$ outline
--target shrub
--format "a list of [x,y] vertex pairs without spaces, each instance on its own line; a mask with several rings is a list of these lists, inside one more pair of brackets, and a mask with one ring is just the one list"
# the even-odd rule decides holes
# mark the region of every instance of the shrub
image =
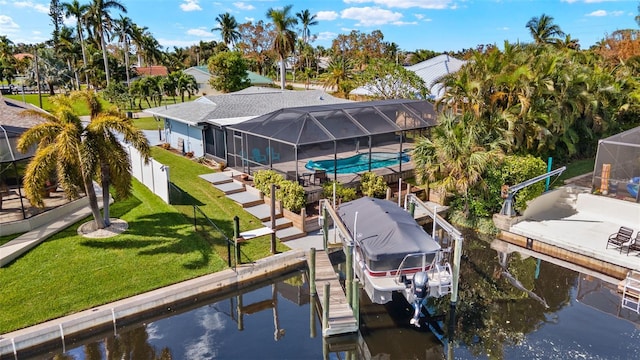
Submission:
[[282,202],[283,207],[293,212],[298,213],[306,204],[306,198],[304,189],[300,184],[285,180],[283,176],[275,171],[271,170],[261,170],[254,173],[254,186],[266,196],[270,196],[271,184],[276,184],[279,188],[276,192],[276,199]]
[[[470,195],[469,210],[471,214],[482,217],[486,217],[499,212],[502,206],[503,200],[501,197],[501,188],[504,184],[512,186],[545,173],[546,171],[546,165],[544,161],[531,155],[523,156],[510,155],[505,157],[500,165],[494,168],[488,169],[484,175],[485,187],[471,190]],[[544,181],[540,181],[518,191],[517,195],[515,196],[514,207],[519,213],[526,209],[526,203],[531,200],[542,194],[544,190]]]
[[291,181],[284,181],[279,184],[280,189],[276,190],[276,198],[282,202],[283,207],[295,213],[299,213],[302,208],[306,206],[306,199],[304,187],[299,184]]
[[266,196],[270,196],[270,190],[271,184],[279,185],[285,180],[283,176],[275,171],[271,170],[261,170],[254,173],[254,177],[253,181],[254,183],[254,187],[262,192]]
[[168,150],[171,148],[170,144],[166,142],[164,143],[162,143],[161,146],[163,149]]
[[370,197],[374,197],[383,198],[386,194],[388,186],[384,180],[383,177],[371,172],[367,172],[362,174],[361,181],[361,192],[365,195]]
[[324,198],[331,199],[333,198],[333,184],[336,183],[336,200],[343,202],[347,202],[353,200],[355,200],[357,196],[356,189],[346,187],[342,184],[338,182],[331,181],[329,182],[325,182],[322,186],[323,190],[322,194]]

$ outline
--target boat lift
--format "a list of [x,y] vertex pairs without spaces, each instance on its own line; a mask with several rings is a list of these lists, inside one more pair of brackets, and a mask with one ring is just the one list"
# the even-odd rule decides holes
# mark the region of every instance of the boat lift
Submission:
[[511,186],[504,185],[502,191],[502,197],[505,199],[501,210],[500,215],[504,215],[512,217],[516,216],[515,210],[513,204],[513,198],[518,191],[528,186],[538,182],[552,176],[561,174],[562,172],[566,170],[566,166],[557,169],[538,176],[530,179],[518,184]]

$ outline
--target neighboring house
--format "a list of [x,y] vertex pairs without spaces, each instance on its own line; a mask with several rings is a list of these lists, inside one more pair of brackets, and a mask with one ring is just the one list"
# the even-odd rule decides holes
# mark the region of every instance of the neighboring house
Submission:
[[[219,94],[220,92],[212,88],[210,84],[211,74],[210,74],[207,66],[195,66],[187,69],[183,70],[184,73],[192,75],[196,80],[198,87],[198,95],[206,95]],[[254,72],[248,71],[247,74],[252,86],[268,86],[273,84],[273,80]]]
[[[429,90],[431,99],[436,100],[442,97],[445,91],[440,81],[445,76],[456,72],[467,62],[448,56],[450,55],[443,54],[413,65],[404,68],[408,70],[412,71],[422,79]],[[365,85],[354,90],[349,94],[363,96],[376,96]]]
[[251,87],[234,93],[201,97],[194,101],[148,109],[144,111],[164,121],[165,134],[166,142],[183,153],[192,152],[195,157],[207,156],[227,162],[227,137],[226,126],[240,123],[277,110],[295,107],[344,103],[350,101],[334,97],[321,90],[292,91],[273,88]]

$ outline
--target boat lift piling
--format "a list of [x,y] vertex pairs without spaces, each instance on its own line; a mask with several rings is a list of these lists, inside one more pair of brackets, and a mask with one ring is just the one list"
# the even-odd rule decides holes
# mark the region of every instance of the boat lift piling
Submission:
[[463,236],[459,231],[438,214],[434,206],[433,211],[429,211],[429,207],[414,194],[407,194],[407,198],[405,204],[422,207],[432,219],[433,223],[433,235],[435,238],[436,226],[439,226],[441,230],[445,232],[449,235],[448,237],[454,241],[453,250],[452,283],[450,302],[449,323],[448,330],[449,348],[452,347],[454,337],[456,305],[458,300],[459,277],[463,242]]

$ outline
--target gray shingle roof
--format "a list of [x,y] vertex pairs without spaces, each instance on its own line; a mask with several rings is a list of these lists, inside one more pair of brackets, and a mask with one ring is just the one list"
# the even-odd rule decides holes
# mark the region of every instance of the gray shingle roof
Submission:
[[321,90],[307,90],[303,91],[283,90],[272,88],[251,87],[234,93],[202,97],[193,102],[170,105],[145,110],[147,113],[176,120],[193,125],[207,122],[222,125],[236,123],[281,109],[294,107],[345,103],[350,101],[332,96]]

